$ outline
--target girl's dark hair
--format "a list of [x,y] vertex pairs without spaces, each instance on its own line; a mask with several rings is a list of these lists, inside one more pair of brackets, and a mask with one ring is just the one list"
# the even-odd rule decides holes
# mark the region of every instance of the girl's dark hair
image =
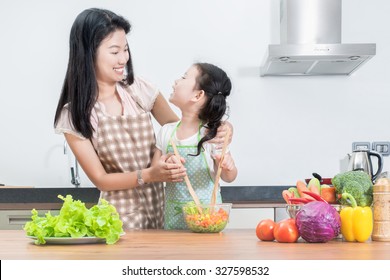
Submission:
[[203,143],[215,137],[218,129],[222,122],[222,119],[226,112],[227,108],[226,97],[230,95],[231,89],[232,87],[230,79],[224,71],[215,65],[207,63],[195,63],[194,66],[199,70],[199,75],[197,78],[197,89],[203,90],[207,97],[207,99],[204,105],[201,109],[198,116],[204,125],[204,127],[208,129],[206,135],[202,138],[198,144],[196,157],[201,152]]
[[[130,31],[131,27],[130,23],[124,18],[108,10],[93,8],[83,11],[78,15],[73,24],[71,29],[69,43],[69,57],[68,66],[59,101],[57,107],[54,122],[55,126],[59,119],[65,104],[69,103],[69,107],[71,122],[76,130],[88,139],[92,137],[93,129],[90,120],[91,112],[98,96],[98,87],[96,77],[95,68],[96,52],[102,41],[113,32],[117,30],[124,30],[126,34]],[[134,81],[134,74],[130,52],[128,49],[129,55],[129,59],[126,66],[128,72],[126,79],[121,82],[125,85],[131,85]]]

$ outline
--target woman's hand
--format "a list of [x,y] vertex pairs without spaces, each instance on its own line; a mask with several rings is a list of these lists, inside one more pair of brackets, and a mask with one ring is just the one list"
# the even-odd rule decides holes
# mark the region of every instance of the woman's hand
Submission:
[[[181,182],[186,175],[186,169],[182,163],[182,160],[177,159],[174,155],[170,154],[162,155],[157,160],[154,158],[152,166],[149,169],[148,175],[150,176],[149,181],[160,182]],[[155,156],[156,158],[156,153]]]
[[233,134],[233,127],[231,123],[227,121],[226,121],[222,123],[222,125],[218,128],[217,133],[217,135],[212,139],[207,142],[210,143],[211,143],[216,145],[216,149],[222,149],[224,143],[224,139],[226,135],[228,130],[230,130],[230,136],[228,140],[228,144],[230,144],[232,142]]

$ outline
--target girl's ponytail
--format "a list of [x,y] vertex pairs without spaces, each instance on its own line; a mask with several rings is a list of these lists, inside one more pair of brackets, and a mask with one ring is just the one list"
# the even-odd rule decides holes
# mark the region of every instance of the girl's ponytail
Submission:
[[200,111],[198,116],[199,118],[207,129],[206,135],[198,142],[197,153],[195,156],[199,155],[202,149],[203,143],[214,138],[216,135],[218,129],[222,123],[222,120],[227,110],[227,106],[226,97],[230,95],[232,85],[230,80],[226,73],[221,69],[214,65],[206,63],[196,63],[195,66],[199,69],[200,74],[197,80],[198,88],[204,91],[207,97],[205,104]]

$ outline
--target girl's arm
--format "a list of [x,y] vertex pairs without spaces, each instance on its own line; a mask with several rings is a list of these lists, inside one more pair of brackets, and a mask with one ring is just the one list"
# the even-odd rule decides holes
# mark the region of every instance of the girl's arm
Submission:
[[[235,180],[237,176],[238,171],[230,152],[229,152],[225,154],[223,161],[221,164],[222,169],[221,172],[221,179],[226,182],[229,183]],[[215,156],[214,165],[214,170],[218,170],[218,168],[219,164],[221,155],[217,155]]]
[[[64,133],[66,140],[77,160],[85,173],[91,181],[99,190],[104,191],[121,190],[133,188],[138,186],[137,179],[137,172],[107,173],[103,167],[93,147],[92,143],[88,140],[83,140],[71,134]],[[167,156],[162,156],[155,160],[155,164],[148,168],[142,170],[142,175],[143,179],[146,183],[178,180],[178,178],[182,178],[186,175],[184,168],[181,164],[169,163],[166,162]]]

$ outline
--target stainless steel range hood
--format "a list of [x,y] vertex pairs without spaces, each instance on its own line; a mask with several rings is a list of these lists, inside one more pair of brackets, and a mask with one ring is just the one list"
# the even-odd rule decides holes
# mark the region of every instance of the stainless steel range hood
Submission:
[[277,44],[269,45],[264,61],[261,68],[261,76],[315,75],[349,75],[356,70],[376,54],[376,44],[341,44],[341,0],[280,0],[280,38],[281,44]]

